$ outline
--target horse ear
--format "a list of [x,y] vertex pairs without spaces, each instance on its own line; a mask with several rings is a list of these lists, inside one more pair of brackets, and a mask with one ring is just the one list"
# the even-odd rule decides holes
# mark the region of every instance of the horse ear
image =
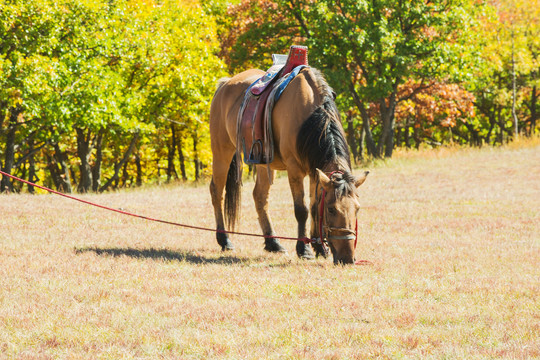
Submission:
[[316,170],[318,177],[319,181],[324,189],[328,192],[329,191],[330,191],[332,187],[332,183],[330,179],[324,172],[317,168]]
[[360,176],[355,179],[355,185],[357,188],[364,183],[369,173],[369,171],[365,171],[363,175]]

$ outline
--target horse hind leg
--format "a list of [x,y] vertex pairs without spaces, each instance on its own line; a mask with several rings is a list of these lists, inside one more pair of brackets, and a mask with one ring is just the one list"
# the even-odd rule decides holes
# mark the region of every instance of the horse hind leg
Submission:
[[264,235],[266,236],[264,249],[267,251],[272,252],[286,253],[287,251],[280,243],[278,239],[273,237],[275,235],[271,221],[268,212],[268,203],[270,184],[270,176],[273,176],[273,172],[269,174],[268,169],[264,166],[257,166],[257,174],[255,186],[253,192],[253,196],[260,225]]
[[[229,183],[228,196],[230,197],[234,196],[236,201],[239,201],[240,184],[230,184],[236,180],[236,176],[231,173],[237,170],[234,156],[229,166],[226,162],[221,162],[214,158],[212,180],[210,184],[210,190],[216,223],[216,238],[223,251],[232,250],[235,248],[229,238],[229,236],[225,231],[225,224],[223,211],[224,207],[224,193],[227,183]],[[233,190],[229,187],[236,187],[233,195],[229,194]],[[236,212],[232,215],[236,218]],[[234,223],[235,218],[232,222],[233,226]]]

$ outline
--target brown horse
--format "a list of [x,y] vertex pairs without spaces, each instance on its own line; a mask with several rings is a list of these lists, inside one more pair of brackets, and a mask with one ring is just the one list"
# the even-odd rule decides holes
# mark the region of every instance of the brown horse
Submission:
[[[294,202],[294,211],[298,226],[298,238],[305,238],[308,209],[305,202],[303,180],[307,174],[310,178],[311,226],[311,238],[326,238],[333,254],[334,263],[354,263],[355,258],[354,251],[356,217],[360,206],[357,188],[366,180],[367,172],[360,177],[352,176],[349,150],[334,99],[334,93],[317,69],[306,67],[287,86],[273,110],[272,117],[272,131],[274,139],[274,159],[268,172],[267,165],[257,165],[256,180],[253,195],[260,225],[265,236],[265,250],[272,252],[286,252],[275,235],[268,213],[269,190],[275,170],[286,170]],[[237,118],[246,88],[265,73],[259,70],[248,70],[230,78],[220,80],[210,109],[210,129],[213,158],[213,173],[210,189],[218,230],[225,230],[224,211],[228,227],[233,229],[237,219],[240,202],[241,183],[238,168],[243,165],[236,155],[237,133]],[[296,245],[297,255],[302,258],[313,258],[314,254],[310,246],[299,240]],[[217,231],[216,237],[223,250],[232,250],[233,246],[226,232]],[[318,210],[324,188],[325,192],[324,216],[320,219]],[[324,254],[322,244],[313,244],[317,254]],[[323,221],[323,234],[319,234],[319,221]]]

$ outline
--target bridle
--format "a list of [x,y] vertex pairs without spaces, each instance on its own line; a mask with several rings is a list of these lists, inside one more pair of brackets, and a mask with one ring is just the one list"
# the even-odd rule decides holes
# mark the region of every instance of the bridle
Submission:
[[[326,217],[325,199],[326,195],[326,191],[323,187],[322,189],[321,199],[319,207],[319,217],[318,221],[319,225],[319,238],[315,239],[314,238],[315,242],[321,245],[326,256],[328,254],[328,250],[326,246],[329,240],[355,240],[354,245],[354,249],[356,250],[357,243],[358,229],[358,221],[356,218],[355,230],[347,229],[349,228],[333,227],[324,224]],[[347,235],[342,235],[338,236],[334,235],[329,235],[334,231],[338,231],[343,233],[347,233]],[[343,174],[343,172],[339,171],[334,171],[330,173],[329,177],[336,173]],[[325,228],[327,232],[327,236],[325,236],[324,230]]]

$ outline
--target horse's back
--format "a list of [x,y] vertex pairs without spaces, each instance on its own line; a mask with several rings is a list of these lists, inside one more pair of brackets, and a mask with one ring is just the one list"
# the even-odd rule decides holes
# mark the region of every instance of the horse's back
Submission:
[[234,147],[236,143],[237,122],[237,118],[245,91],[254,81],[264,75],[263,71],[255,69],[251,69],[238,74],[227,80],[219,83],[211,105],[210,114],[210,130],[212,143],[217,145],[226,144]]

